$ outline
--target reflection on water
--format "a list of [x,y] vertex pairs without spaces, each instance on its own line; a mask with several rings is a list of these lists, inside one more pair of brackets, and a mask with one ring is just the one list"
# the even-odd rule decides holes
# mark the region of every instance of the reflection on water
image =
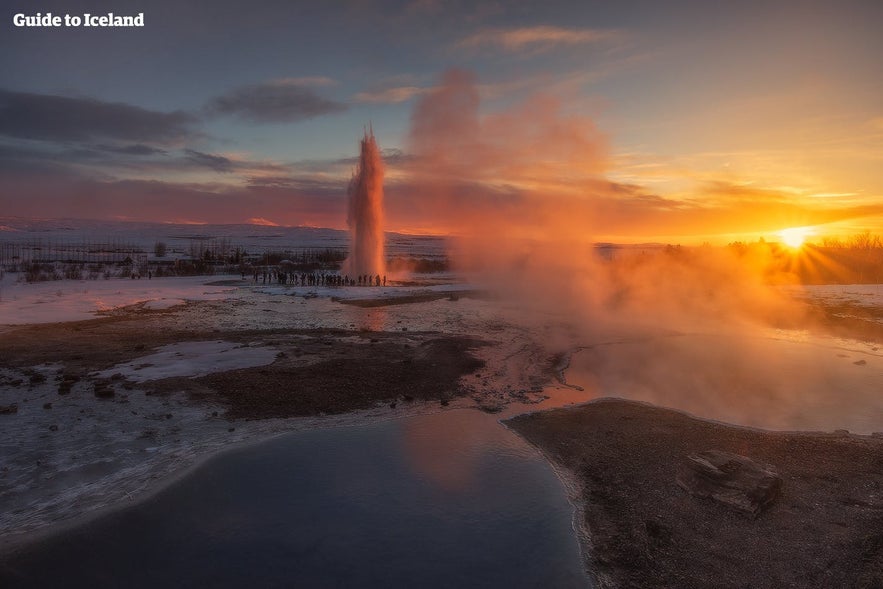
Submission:
[[470,410],[458,410],[365,426],[299,432],[218,456],[163,492],[137,506],[110,515],[7,558],[0,569],[0,584],[7,586],[55,585],[101,587],[207,586],[412,587],[585,587],[588,582],[571,522],[573,513],[558,479],[538,454],[489,415]]
[[466,494],[471,492],[489,467],[487,459],[496,460],[502,456],[511,456],[517,459],[532,460],[534,453],[518,438],[502,427],[491,427],[489,416],[475,411],[466,411],[453,420],[446,412],[402,422],[403,448],[406,460],[415,475],[449,493]]
[[883,430],[883,353],[870,344],[800,334],[778,333],[767,337],[728,336],[695,334],[653,338],[590,346],[574,356],[567,378],[570,382],[583,386],[593,396],[616,396],[684,410],[697,416],[766,429],[829,431],[843,428],[860,434]]

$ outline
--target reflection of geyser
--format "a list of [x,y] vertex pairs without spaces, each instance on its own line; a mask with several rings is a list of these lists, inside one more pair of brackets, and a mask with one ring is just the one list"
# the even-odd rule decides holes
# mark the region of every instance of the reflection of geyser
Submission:
[[373,277],[385,274],[384,236],[383,229],[383,163],[372,129],[368,129],[361,141],[360,157],[348,190],[348,225],[350,232],[350,253],[343,267],[344,272],[352,277],[366,275]]

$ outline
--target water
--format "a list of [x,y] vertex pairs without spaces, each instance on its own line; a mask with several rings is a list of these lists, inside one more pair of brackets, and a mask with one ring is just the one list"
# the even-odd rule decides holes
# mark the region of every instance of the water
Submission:
[[585,587],[588,583],[572,524],[573,510],[566,500],[561,483],[537,452],[490,416],[470,409],[354,427],[332,428],[293,433],[215,457],[178,482],[144,502],[63,533],[6,558],[0,571],[2,586],[132,587],[179,586],[239,587],[243,586],[376,587]]
[[700,333],[618,340],[594,344],[574,355],[567,373],[568,382],[584,387],[591,397],[612,396],[643,401],[685,411],[699,417],[740,425],[783,431],[832,431],[838,429],[864,434],[883,431],[883,354],[876,343],[793,332],[771,331],[745,335]]
[[372,130],[366,132],[361,144],[359,163],[348,190],[348,214],[347,221],[351,234],[350,254],[343,266],[342,272],[351,276],[367,275],[371,277],[383,275],[385,271],[383,196],[383,163]]

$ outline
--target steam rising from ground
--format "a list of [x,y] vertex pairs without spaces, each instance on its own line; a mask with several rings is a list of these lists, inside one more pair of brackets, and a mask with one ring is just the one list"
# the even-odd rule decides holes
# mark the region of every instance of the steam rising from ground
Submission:
[[383,181],[384,171],[383,162],[372,130],[367,130],[360,144],[360,157],[348,191],[348,222],[351,238],[350,257],[344,262],[343,271],[351,276],[361,275],[377,276],[385,273],[383,193]]
[[[751,403],[750,395],[765,390],[789,390],[776,357],[757,353],[760,339],[772,337],[772,326],[805,326],[805,308],[776,287],[786,277],[771,276],[763,251],[746,254],[724,247],[598,249],[592,237],[610,222],[620,222],[622,211],[603,176],[608,162],[606,140],[588,119],[565,114],[552,98],[537,97],[498,113],[483,114],[474,80],[467,73],[449,72],[438,88],[422,97],[413,113],[409,148],[416,159],[409,170],[422,195],[456,207],[461,238],[451,256],[458,268],[520,309],[518,321],[532,327],[560,326],[545,342],[551,347],[593,346],[620,341],[647,341],[674,334],[716,334],[720,363],[709,364],[702,348],[710,341],[702,336],[681,341],[675,352],[653,355],[637,347],[632,359],[618,357],[618,368],[600,365],[597,370],[631,370],[666,388],[720,399],[720,404]],[[770,381],[754,392],[741,389],[735,400],[724,374],[763,374]],[[625,389],[601,394],[630,394]],[[664,226],[656,234],[667,234]]]
[[617,200],[636,206],[634,194],[616,196],[603,174],[609,166],[607,139],[587,117],[566,113],[554,98],[539,95],[501,111],[483,114],[476,80],[467,72],[446,72],[439,87],[423,96],[413,111],[409,148],[415,159],[408,169],[423,200],[437,200],[456,211],[456,229],[462,236],[453,255],[456,264],[485,286],[520,301],[527,309],[565,311],[587,327],[619,320],[631,325],[645,323],[668,328],[697,327],[697,322],[732,323],[786,312],[783,299],[767,285],[769,277],[763,274],[763,260],[740,258],[725,248],[654,248],[618,250],[605,256],[596,247],[593,236],[622,213]]

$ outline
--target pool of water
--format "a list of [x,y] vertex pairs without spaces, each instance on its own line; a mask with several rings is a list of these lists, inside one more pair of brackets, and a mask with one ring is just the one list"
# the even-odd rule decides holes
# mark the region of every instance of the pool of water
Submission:
[[296,587],[586,587],[589,583],[572,526],[573,511],[561,482],[539,454],[490,415],[473,410],[456,410],[367,425],[294,432],[262,443],[235,449],[210,459],[187,476],[147,500],[26,547],[1,559],[0,584],[6,587],[60,586],[73,587]]
[[863,434],[883,431],[883,352],[876,343],[813,335],[803,332],[771,330],[740,335],[692,333],[601,342],[590,345],[573,356],[567,376],[569,382],[584,387],[590,397],[615,396],[682,410],[699,417],[758,428],[788,431],[830,431],[841,429]]

